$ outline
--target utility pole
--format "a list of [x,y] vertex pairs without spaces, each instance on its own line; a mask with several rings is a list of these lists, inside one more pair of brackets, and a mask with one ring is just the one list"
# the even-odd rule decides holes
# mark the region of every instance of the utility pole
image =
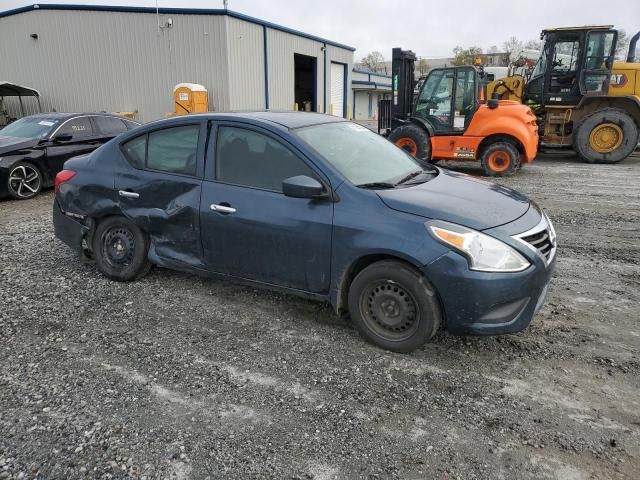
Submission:
[[228,8],[228,0],[223,0],[224,9],[227,10]]

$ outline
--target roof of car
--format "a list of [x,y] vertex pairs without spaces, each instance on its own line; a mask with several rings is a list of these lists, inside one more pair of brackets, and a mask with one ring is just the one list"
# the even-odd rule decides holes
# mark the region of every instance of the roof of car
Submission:
[[116,114],[104,112],[79,112],[75,113],[65,112],[47,112],[43,113],[39,113],[31,115],[28,117],[37,118],[43,118],[65,120],[76,117],[81,116],[110,116],[132,121],[138,123],[138,122]]
[[245,111],[243,112],[214,112],[188,115],[187,117],[193,117],[202,116],[214,120],[254,120],[266,122],[284,127],[288,129],[292,129],[322,124],[340,122],[346,122],[344,118],[323,114],[311,112],[281,111]]

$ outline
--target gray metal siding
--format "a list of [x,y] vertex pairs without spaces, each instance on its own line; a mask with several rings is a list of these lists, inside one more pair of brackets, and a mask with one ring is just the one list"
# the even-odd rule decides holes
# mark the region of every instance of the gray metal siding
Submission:
[[[324,112],[325,98],[330,90],[330,63],[335,61],[347,64],[347,86],[351,81],[353,51],[328,44],[326,52],[327,73],[325,82],[323,42],[229,16],[168,13],[159,15],[161,28],[158,30],[158,19],[154,13],[41,9],[0,18],[0,79],[30,86],[41,91],[43,111],[138,111],[137,119],[143,121],[154,120],[174,111],[173,88],[179,82],[201,83],[209,90],[209,109],[218,110],[265,109],[264,43],[263,28],[267,30],[267,52],[269,72],[269,108],[291,110],[294,106],[294,54],[299,53],[317,58],[317,109]],[[19,116],[18,102],[7,98],[6,105],[12,115]],[[33,106],[26,113],[35,113],[36,101],[24,99],[25,107]],[[351,109],[351,93],[348,87],[346,99]],[[31,33],[39,34],[37,41],[29,37]],[[173,27],[165,26],[169,18]]]
[[299,53],[317,58],[317,102],[320,106],[320,112],[323,106],[322,88],[323,82],[323,54],[322,49],[323,43],[271,29],[267,29],[268,41],[269,86],[270,108],[278,110],[293,110],[294,106],[294,54]]
[[[126,111],[139,110],[138,120],[147,121],[163,117],[165,113],[173,111],[173,87],[180,82],[202,83],[209,91],[210,108],[229,109],[229,80],[227,75],[226,20],[225,16],[160,15],[161,25],[170,17],[174,27],[158,29],[156,15],[139,13],[76,11],[42,11],[28,12],[0,19],[0,44],[2,48],[2,58],[0,62],[0,78],[33,87],[41,92],[43,110],[72,111]],[[17,102],[6,99],[11,114],[18,115]],[[39,37],[36,41],[28,36],[36,32]]]
[[230,109],[234,110],[265,109],[264,62],[263,27],[252,23],[228,17],[227,22],[227,39],[229,62]]

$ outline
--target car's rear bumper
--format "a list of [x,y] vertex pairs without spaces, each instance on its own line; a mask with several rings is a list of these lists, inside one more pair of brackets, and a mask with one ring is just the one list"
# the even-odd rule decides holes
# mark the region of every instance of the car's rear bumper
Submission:
[[440,297],[446,318],[446,328],[451,334],[468,335],[491,335],[513,333],[525,329],[543,304],[554,267],[555,259],[547,267],[542,260],[535,262],[523,272],[511,273],[499,273],[479,272],[470,270],[466,259],[454,252],[450,252],[423,268],[423,272],[434,285]]
[[84,236],[88,229],[77,219],[64,214],[59,206],[58,201],[54,199],[53,206],[53,220],[55,236],[80,254],[83,250],[82,243]]

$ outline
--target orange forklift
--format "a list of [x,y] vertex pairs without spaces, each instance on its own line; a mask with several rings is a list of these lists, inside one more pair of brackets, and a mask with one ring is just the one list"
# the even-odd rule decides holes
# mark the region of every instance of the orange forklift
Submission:
[[431,162],[442,160],[456,160],[479,161],[488,176],[505,176],[513,174],[525,163],[533,161],[536,155],[538,143],[538,130],[536,118],[530,108],[517,101],[486,99],[486,85],[482,78],[482,72],[471,66],[440,68],[433,69],[425,79],[418,93],[414,95],[416,54],[394,47],[392,61],[392,99],[382,106],[379,115],[379,132],[388,135],[389,140],[419,159]]

